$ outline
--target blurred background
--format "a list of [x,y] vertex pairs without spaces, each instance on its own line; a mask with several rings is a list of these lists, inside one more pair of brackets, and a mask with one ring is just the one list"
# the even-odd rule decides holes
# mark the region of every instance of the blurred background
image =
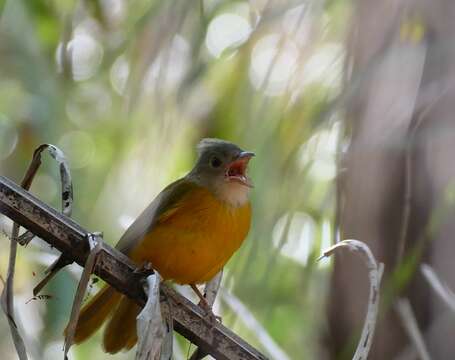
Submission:
[[[378,260],[385,263],[380,318],[369,359],[452,359],[455,355],[454,289],[455,173],[453,159],[455,148],[455,87],[455,3],[449,0],[262,0],[240,1],[216,0],[2,0],[0,4],[0,174],[20,182],[35,147],[42,143],[54,143],[66,153],[72,171],[74,191],[74,219],[89,230],[104,232],[106,241],[114,244],[133,220],[164,186],[187,173],[195,160],[195,146],[202,137],[220,137],[257,153],[249,170],[255,185],[252,194],[254,212],[253,225],[247,241],[228,264],[215,312],[223,316],[223,323],[273,359],[351,359],[363,323],[368,295],[367,271],[363,263],[351,253],[339,253],[334,259],[315,262],[321,251],[340,239],[353,238],[367,242]],[[61,359],[64,329],[81,269],[74,265],[63,271],[42,291],[53,298],[31,301],[32,289],[57,254],[36,238],[28,247],[19,249],[16,277],[16,312],[32,359]],[[47,156],[31,191],[55,208],[60,208],[59,170]],[[134,359],[134,351],[111,356],[101,352],[101,334],[70,351],[71,359]],[[11,221],[0,216],[0,275],[6,276]],[[3,359],[16,359],[6,319],[2,314],[0,322],[0,351]],[[187,359],[195,348],[176,334],[173,358]]]

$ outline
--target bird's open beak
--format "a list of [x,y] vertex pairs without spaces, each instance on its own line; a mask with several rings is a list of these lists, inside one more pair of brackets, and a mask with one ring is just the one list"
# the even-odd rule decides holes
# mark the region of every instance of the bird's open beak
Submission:
[[230,181],[237,182],[241,184],[249,187],[253,187],[252,183],[246,174],[247,167],[249,160],[256,155],[252,152],[242,151],[235,160],[228,164],[225,175],[227,180]]
[[238,158],[240,159],[247,158],[248,160],[255,156],[255,153],[253,152],[243,151],[239,154]]

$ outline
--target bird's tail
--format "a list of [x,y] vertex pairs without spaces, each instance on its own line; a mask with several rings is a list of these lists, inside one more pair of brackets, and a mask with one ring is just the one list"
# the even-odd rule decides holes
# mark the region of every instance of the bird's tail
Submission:
[[[105,285],[81,310],[75,332],[74,341],[77,345],[78,344],[84,341],[99,329],[109,315],[116,307],[122,296],[122,295],[113,288],[107,285]],[[65,329],[65,335],[67,330]]]
[[104,350],[109,353],[116,353],[122,350],[129,350],[136,344],[137,340],[136,319],[141,309],[136,303],[125,296],[122,296],[119,304],[109,321],[104,332],[104,338],[103,340]]

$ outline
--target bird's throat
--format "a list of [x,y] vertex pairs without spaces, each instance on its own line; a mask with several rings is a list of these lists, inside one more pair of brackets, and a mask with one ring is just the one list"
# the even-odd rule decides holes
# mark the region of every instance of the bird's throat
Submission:
[[215,194],[217,198],[231,206],[236,208],[244,205],[248,202],[249,198],[249,192],[250,188],[242,184],[235,182],[226,182],[218,186],[215,190]]

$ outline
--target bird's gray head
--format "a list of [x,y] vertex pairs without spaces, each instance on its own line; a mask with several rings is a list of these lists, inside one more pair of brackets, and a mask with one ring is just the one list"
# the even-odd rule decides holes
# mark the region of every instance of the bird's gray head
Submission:
[[255,155],[251,152],[244,151],[236,145],[230,142],[218,139],[207,138],[200,141],[197,147],[198,153],[198,160],[189,175],[190,177],[213,192],[218,197],[234,206],[242,206],[248,199],[248,193],[252,184],[246,173],[249,160]]

